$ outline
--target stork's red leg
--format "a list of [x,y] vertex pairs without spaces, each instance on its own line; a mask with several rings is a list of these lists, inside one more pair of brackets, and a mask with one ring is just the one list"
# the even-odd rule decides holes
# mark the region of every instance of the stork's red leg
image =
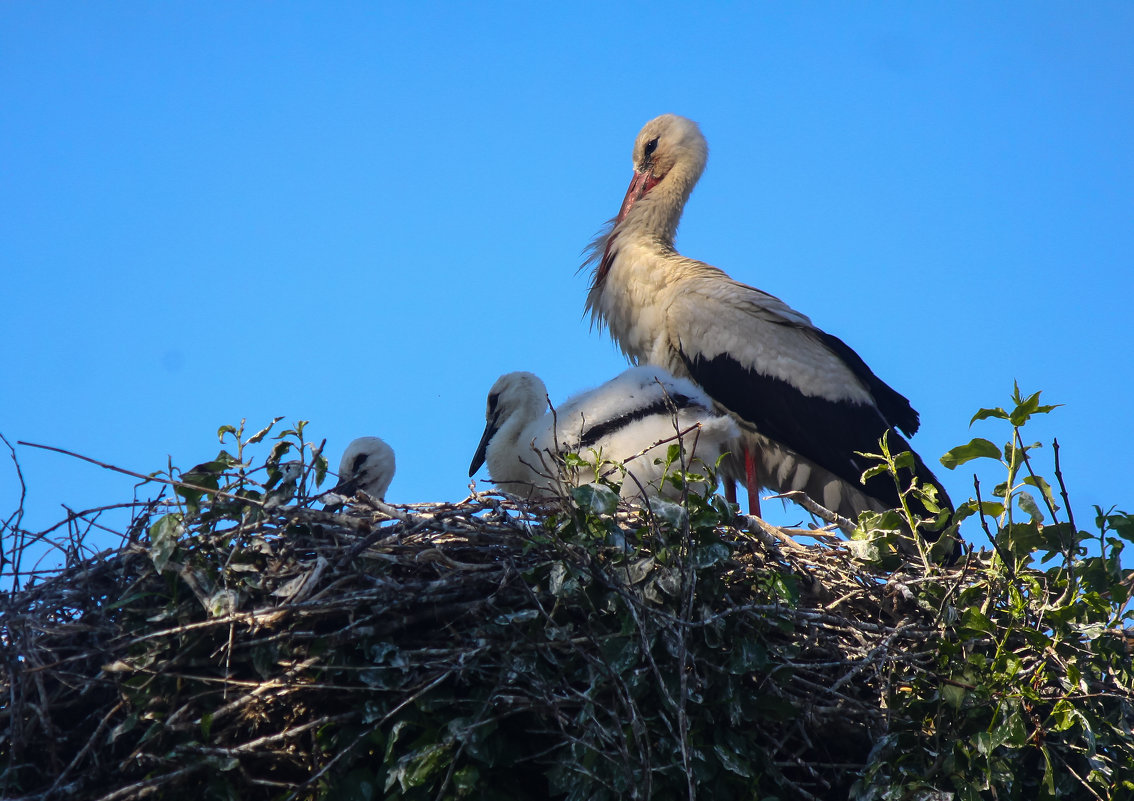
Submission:
[[758,492],[759,488],[755,457],[751,448],[745,447],[743,450],[745,474],[745,482],[747,490],[749,506],[749,514],[757,516],[761,516]]
[[725,498],[728,503],[733,504],[737,503],[737,494],[735,482],[730,478],[723,478]]

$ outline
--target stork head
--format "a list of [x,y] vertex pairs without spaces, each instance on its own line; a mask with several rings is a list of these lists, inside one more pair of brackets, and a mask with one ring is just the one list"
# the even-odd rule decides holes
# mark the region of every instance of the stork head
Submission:
[[350,495],[361,490],[378,499],[383,499],[395,472],[395,458],[393,449],[384,441],[377,437],[362,437],[354,440],[349,444],[341,460],[339,470],[339,484],[331,491],[338,495]]
[[672,114],[664,114],[648,122],[637,135],[632,154],[635,172],[615,223],[616,225],[624,219],[635,204],[674,171],[680,176],[682,185],[679,190],[681,197],[678,212],[704,169],[708,154],[707,143],[697,124],[687,118]]
[[[617,249],[616,241],[627,225],[637,228],[650,239],[671,245],[685,203],[706,165],[708,154],[707,143],[697,124],[691,120],[674,114],[664,114],[648,122],[637,136],[632,154],[634,174],[619,211],[607,232],[593,243],[590,260],[597,262],[592,287],[600,287],[612,266]],[[648,195],[658,200],[640,205],[650,207],[648,211],[623,225],[633,208]]]
[[471,463],[469,472],[470,478],[484,464],[491,442],[504,427],[510,428],[512,438],[516,438],[527,424],[541,416],[547,407],[547,392],[543,381],[530,372],[514,372],[503,375],[495,382],[488,395],[486,410],[486,426]]

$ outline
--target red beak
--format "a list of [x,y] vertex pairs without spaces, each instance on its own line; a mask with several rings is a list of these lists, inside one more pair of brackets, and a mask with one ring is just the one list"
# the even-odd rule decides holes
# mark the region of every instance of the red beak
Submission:
[[635,172],[615,221],[615,226],[624,219],[634,204],[658,183],[658,179],[653,176],[651,172],[648,170],[644,172]]
[[[657,185],[659,179],[653,176],[650,170],[642,172],[635,172],[614,223],[615,228],[622,222],[636,202]],[[615,237],[612,230],[612,234],[608,241],[596,277],[596,283],[602,282],[610,268],[612,259],[612,247]]]

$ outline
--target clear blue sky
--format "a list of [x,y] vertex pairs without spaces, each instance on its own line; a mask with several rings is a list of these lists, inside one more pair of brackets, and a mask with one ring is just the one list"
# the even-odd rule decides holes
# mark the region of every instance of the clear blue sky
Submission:
[[[488,388],[499,374],[523,368],[543,376],[555,400],[606,380],[626,365],[611,343],[582,318],[587,276],[576,272],[584,246],[618,207],[631,174],[630,149],[640,125],[664,111],[697,119],[711,144],[710,163],[682,222],[678,248],[786,300],[856,349],[878,374],[912,399],[924,422],[914,444],[929,462],[977,432],[1001,440],[1002,430],[967,422],[977,407],[1006,403],[1014,379],[1064,406],[1032,434],[1061,440],[1065,474],[1081,517],[1096,503],[1134,509],[1134,424],[1131,420],[1134,277],[1134,6],[1128,3],[569,4],[8,2],[0,5],[0,257],[3,261],[1,432],[7,437],[59,446],[142,473],[215,456],[219,424],[305,418],[334,461],[355,435],[380,435],[396,448],[399,468],[388,497],[395,503],[463,498]],[[18,448],[28,487],[26,527],[42,528],[62,517],[61,502],[80,509],[129,499],[134,481],[59,455]],[[0,516],[15,508],[19,489],[6,454],[0,467]],[[968,497],[972,473],[938,470],[956,501]]]

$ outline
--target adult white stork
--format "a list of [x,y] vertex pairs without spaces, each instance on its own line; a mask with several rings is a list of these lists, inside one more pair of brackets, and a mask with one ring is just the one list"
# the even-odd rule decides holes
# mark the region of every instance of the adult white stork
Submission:
[[[877,377],[851,348],[772,295],[739,282],[713,266],[680,255],[673,240],[685,205],[707,162],[708,144],[695,122],[668,113],[649,121],[637,136],[633,151],[634,175],[617,216],[592,246],[593,277],[586,304],[593,323],[606,327],[631,362],[661,365],[676,375],[689,377],[738,421],[743,431],[742,455],[730,464],[730,472],[749,487],[750,511],[759,514],[757,488],[762,485],[777,491],[802,490],[823,506],[852,518],[861,510],[897,507],[900,498],[890,476],[881,475],[860,483],[861,473],[873,464],[855,452],[876,452],[883,432],[896,428],[912,436],[920,419],[908,400]],[[922,481],[935,485],[942,505],[951,508],[946,493],[915,453],[916,471]],[[888,439],[893,453],[910,448],[894,431]]]
[[688,380],[675,378],[662,368],[650,366],[629,369],[601,386],[577,395],[550,411],[546,387],[538,377],[529,372],[514,372],[499,377],[488,394],[485,429],[470,466],[470,477],[487,461],[491,480],[503,490],[524,497],[546,497],[558,494],[572,479],[561,472],[559,456],[573,451],[588,459],[596,451],[603,460],[624,463],[628,474],[622,484],[621,497],[632,499],[659,492],[672,498],[679,493],[670,482],[663,482],[668,446],[680,440],[689,472],[701,472],[703,463],[711,467],[739,439],[740,429],[728,415],[715,411],[711,400]]
[[329,506],[340,505],[360,490],[382,501],[394,475],[396,467],[394,451],[385,441],[377,437],[369,436],[357,438],[349,444],[342,457],[339,468],[339,480],[336,486],[324,496],[324,503]]

